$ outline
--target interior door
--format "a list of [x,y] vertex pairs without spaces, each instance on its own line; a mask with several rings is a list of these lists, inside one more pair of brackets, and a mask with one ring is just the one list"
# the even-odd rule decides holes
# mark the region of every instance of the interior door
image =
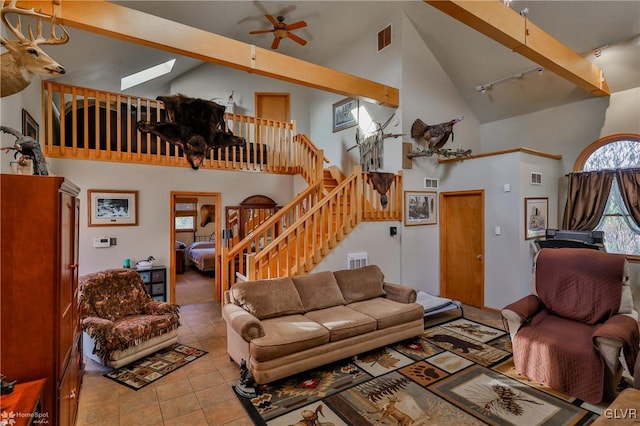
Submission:
[[285,122],[289,122],[290,118],[290,97],[289,93],[261,92],[256,92],[255,95],[256,117]]
[[[221,224],[221,212],[220,201],[221,197],[220,193],[208,192],[185,192],[171,191],[170,198],[170,253],[172,253],[170,263],[169,299],[172,303],[176,303],[176,252],[175,247],[176,235],[175,224],[176,212],[175,208],[177,199],[182,198],[202,197],[213,198],[213,203],[215,207],[214,235],[215,247],[222,247],[220,234]],[[214,299],[217,301],[221,300],[222,293],[221,288],[220,268],[221,260],[221,253],[216,251],[215,269],[214,276]],[[199,225],[200,215],[196,216],[196,227]]]
[[440,193],[440,247],[441,295],[475,307],[484,308],[484,190],[474,190],[473,191],[445,192]]

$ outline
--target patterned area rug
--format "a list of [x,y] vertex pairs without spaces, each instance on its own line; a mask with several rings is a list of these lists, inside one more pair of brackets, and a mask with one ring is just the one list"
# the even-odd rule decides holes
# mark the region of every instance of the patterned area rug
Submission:
[[502,330],[461,318],[427,328],[421,337],[359,355],[350,359],[312,370],[263,386],[255,399],[237,396],[256,425],[322,424],[331,425],[423,425],[444,424],[467,425],[587,425],[597,418],[602,409],[531,383],[514,372],[509,336]]
[[206,354],[208,352],[198,349],[177,343],[173,345],[119,368],[104,374],[104,376],[132,389],[138,390],[180,368]]

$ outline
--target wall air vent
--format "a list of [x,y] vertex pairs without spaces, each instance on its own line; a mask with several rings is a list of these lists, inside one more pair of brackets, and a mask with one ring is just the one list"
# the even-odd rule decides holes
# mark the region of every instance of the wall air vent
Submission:
[[531,176],[530,183],[533,185],[541,185],[542,183],[542,174],[538,172],[531,172]]
[[377,33],[377,51],[379,52],[388,46],[391,45],[391,24],[389,24],[389,25]]
[[360,253],[349,253],[347,256],[347,269],[357,269],[368,265],[368,255],[365,251]]
[[438,179],[434,178],[424,178],[424,188],[429,189],[437,189],[438,187]]

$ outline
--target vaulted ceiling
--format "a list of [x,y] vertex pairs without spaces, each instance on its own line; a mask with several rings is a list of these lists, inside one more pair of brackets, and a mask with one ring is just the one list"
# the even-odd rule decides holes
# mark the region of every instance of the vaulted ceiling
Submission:
[[[403,11],[411,22],[481,122],[488,122],[564,104],[592,98],[593,95],[551,72],[538,73],[536,64],[422,1],[305,1],[295,2],[239,1],[116,1],[121,5],[268,49],[273,39],[272,34],[250,35],[249,31],[272,28],[263,14],[284,15],[287,22],[305,20],[309,25],[294,32],[308,41],[305,47],[286,39],[279,44],[278,52],[314,63],[323,64],[334,55],[347,40],[370,35],[374,44],[376,34],[391,16]],[[640,1],[533,1],[513,0],[509,7],[517,11],[527,10],[526,17],[537,26],[575,51],[582,54],[602,70],[612,93],[640,86]],[[163,51],[70,28],[71,40],[68,45],[53,47],[51,52],[70,72],[59,81],[91,87],[119,84],[120,77],[166,60],[175,55]],[[145,91],[152,92],[154,86],[161,87],[171,79],[201,64],[197,59],[180,57],[172,74],[145,84]],[[492,87],[483,94],[476,89],[493,82]],[[600,47],[602,51],[600,57],[593,56],[593,50]],[[137,22],[131,25],[145,25]]]

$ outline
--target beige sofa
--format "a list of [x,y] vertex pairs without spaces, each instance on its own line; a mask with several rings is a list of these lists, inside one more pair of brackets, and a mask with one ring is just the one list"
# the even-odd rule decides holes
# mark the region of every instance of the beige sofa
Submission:
[[227,325],[227,350],[231,358],[239,365],[244,359],[257,384],[268,383],[287,376],[399,341],[421,335],[424,328],[423,320],[424,310],[422,306],[414,302],[417,296],[414,289],[384,282],[384,275],[377,266],[373,265],[358,269],[333,272],[328,271],[299,276],[236,283],[225,295],[225,304],[221,310]]

